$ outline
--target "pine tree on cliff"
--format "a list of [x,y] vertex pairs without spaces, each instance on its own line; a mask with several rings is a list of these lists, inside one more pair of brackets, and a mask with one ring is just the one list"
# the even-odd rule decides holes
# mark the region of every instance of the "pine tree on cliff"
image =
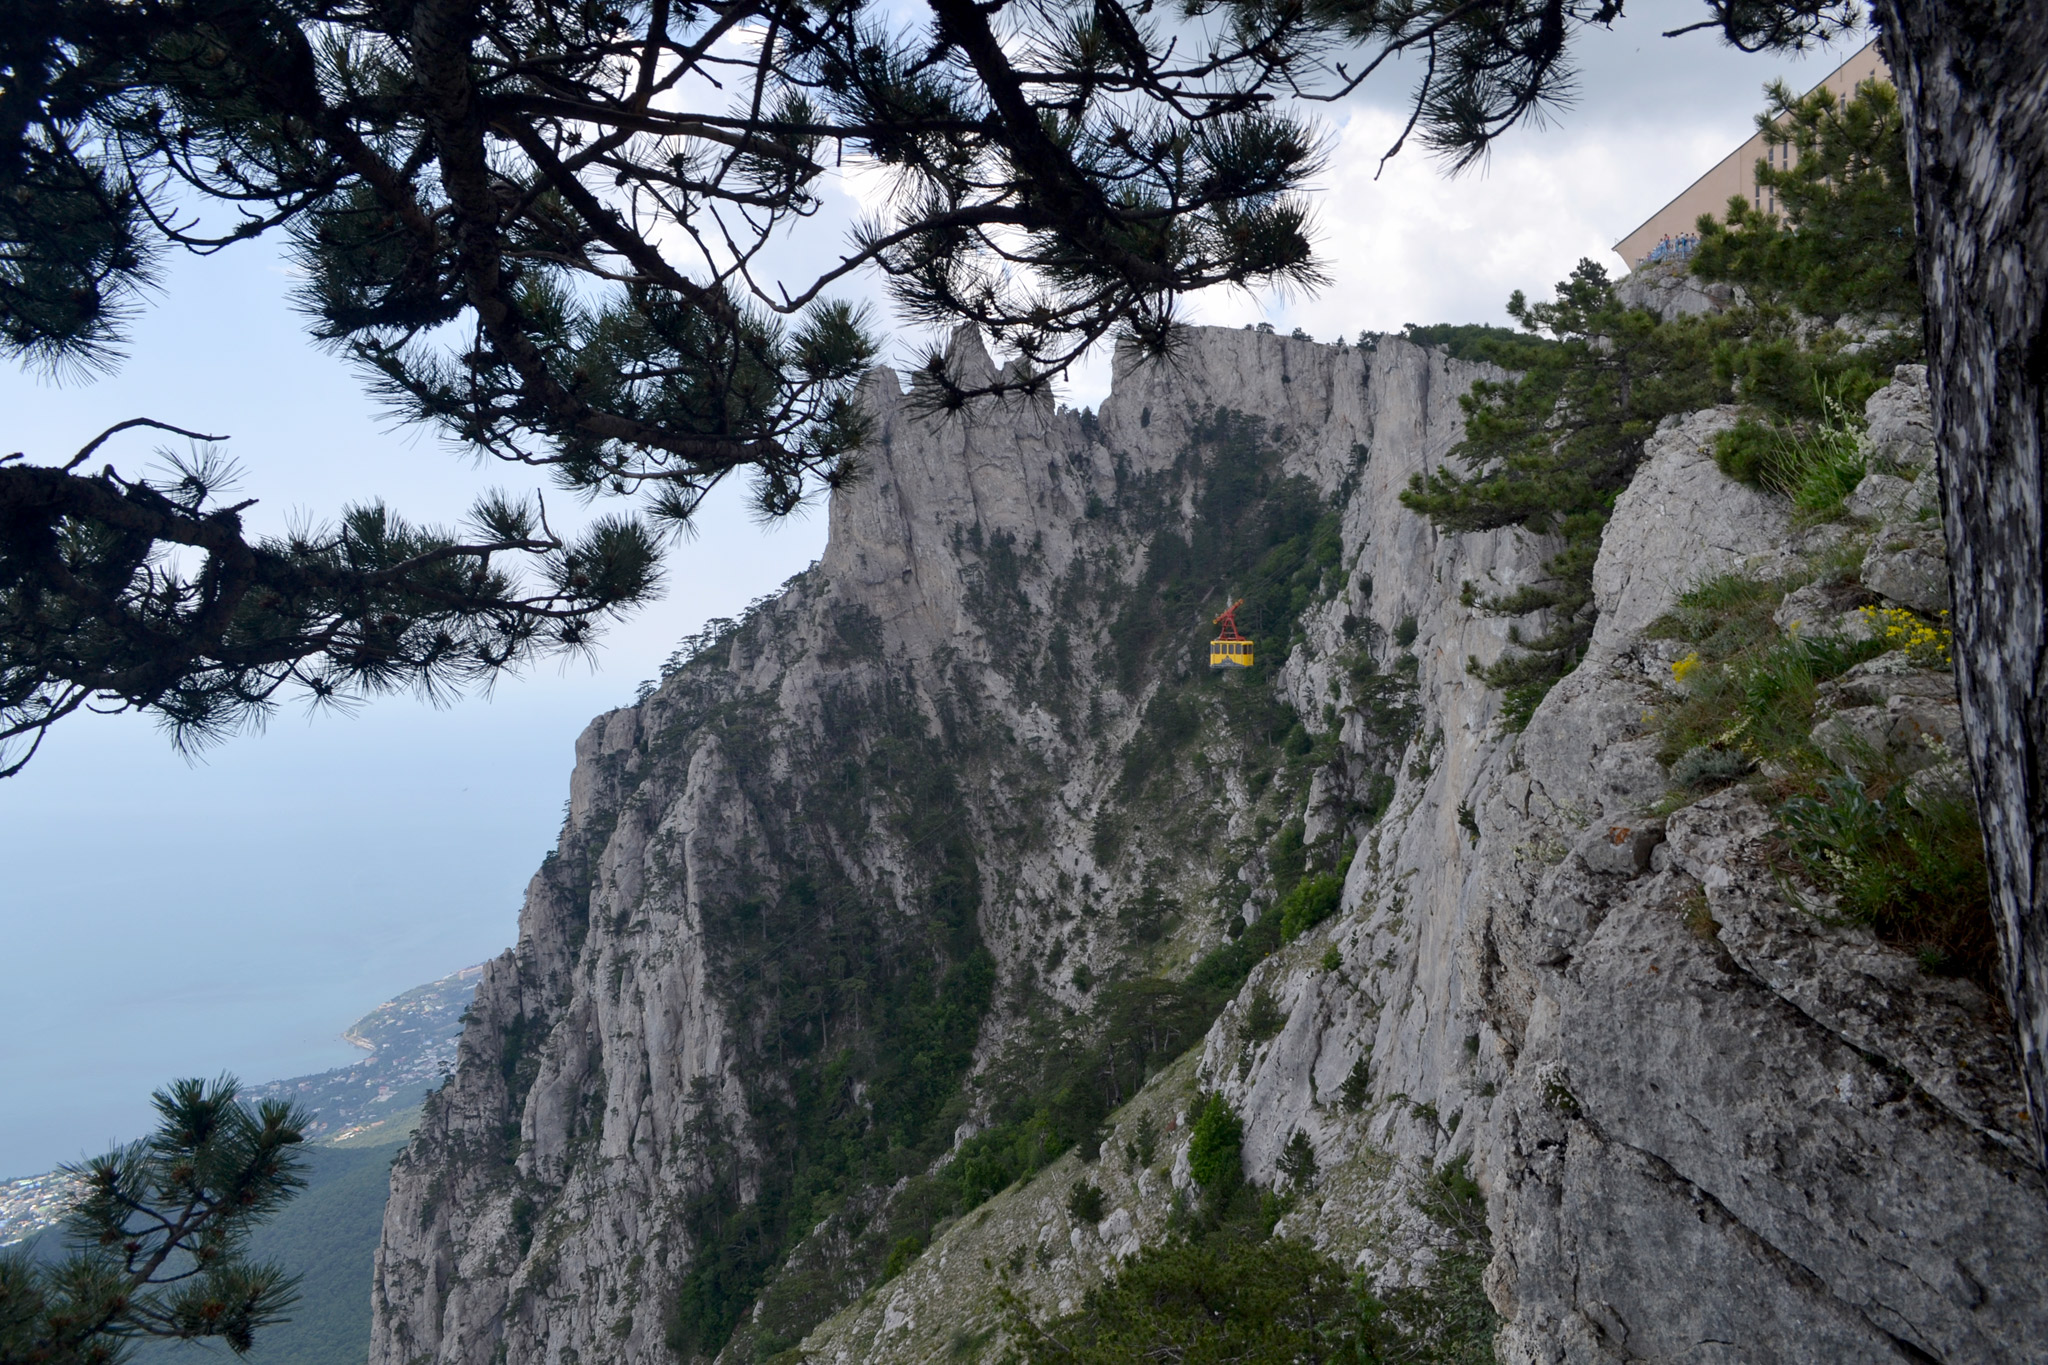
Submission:
[[258,1329],[278,1322],[296,1299],[296,1280],[277,1266],[249,1260],[247,1234],[304,1186],[295,1149],[308,1116],[282,1101],[266,1101],[252,1111],[240,1103],[233,1078],[214,1081],[181,1080],[152,1096],[160,1121],[153,1136],[66,1172],[78,1185],[61,1232],[72,1247],[65,1256],[44,1256],[24,1246],[0,1250],[0,1365],[92,1365],[119,1360],[135,1342],[149,1338],[222,1341],[239,1356],[250,1349]]
[[[84,703],[154,710],[190,738],[242,723],[292,683],[324,696],[411,684],[434,690],[489,676],[542,650],[584,648],[597,622],[653,590],[660,531],[684,525],[713,484],[744,471],[771,515],[852,474],[863,427],[851,391],[874,348],[863,317],[828,296],[852,271],[880,271],[909,318],[977,323],[1024,363],[978,391],[1036,390],[1091,343],[1119,330],[1156,352],[1170,348],[1180,295],[1214,284],[1315,283],[1302,187],[1319,165],[1316,138],[1278,99],[1343,96],[1403,52],[1424,68],[1406,131],[1457,169],[1566,92],[1575,31],[1623,18],[1621,0],[1191,0],[1178,15],[1115,0],[929,0],[918,13],[868,0],[742,0],[675,6],[664,0],[420,0],[375,6],[336,0],[17,0],[0,30],[0,343],[25,361],[63,368],[107,363],[165,248],[211,250],[279,229],[295,244],[314,330],[402,412],[494,457],[547,467],[571,488],[638,501],[594,540],[566,545],[532,509],[484,504],[470,533],[412,531],[381,508],[352,510],[341,528],[255,544],[217,495],[219,467],[152,484],[68,465],[0,464],[0,740],[20,752]],[[2048,372],[2048,214],[2048,27],[2033,4],[1877,0],[1874,10],[1906,119],[1957,611],[1958,673],[2038,1133],[2048,1131],[2048,512],[2041,446]],[[1854,24],[1851,0],[1708,0],[1700,23],[1746,50],[1795,47]],[[894,193],[833,255],[818,238],[819,178],[850,155],[889,176]],[[967,401],[934,356],[922,373],[934,405]],[[196,574],[170,572],[170,548],[194,552]],[[502,570],[507,559],[536,563],[533,587]]]

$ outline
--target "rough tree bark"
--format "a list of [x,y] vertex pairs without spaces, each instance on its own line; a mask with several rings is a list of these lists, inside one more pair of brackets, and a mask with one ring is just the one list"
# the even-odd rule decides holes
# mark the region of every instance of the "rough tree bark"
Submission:
[[1990,868],[2006,992],[2016,1023],[2024,1078],[2034,1119],[2036,1154],[2048,1166],[2048,688],[2048,499],[2043,460],[2044,397],[2048,397],[2048,6],[2037,0],[1879,0],[1880,44],[1901,95],[1916,205],[1936,438],[1941,455],[1945,526],[1953,574],[1956,672]]

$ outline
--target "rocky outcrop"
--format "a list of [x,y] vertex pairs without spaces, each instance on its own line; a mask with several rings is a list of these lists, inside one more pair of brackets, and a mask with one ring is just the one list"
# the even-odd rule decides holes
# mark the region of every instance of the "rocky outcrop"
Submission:
[[[1273,829],[1301,810],[1312,780],[1329,839],[1353,820],[1354,788],[1400,752],[1310,767],[1276,752],[1276,739],[1330,728],[1332,661],[1292,667],[1254,697],[1209,680],[1199,652],[1225,589],[1263,581],[1269,638],[1312,628],[1349,638],[1372,628],[1339,608],[1374,591],[1343,573],[1343,543],[1377,515],[1390,542],[1420,546],[1431,538],[1392,501],[1408,472],[1458,439],[1457,397],[1479,371],[1397,341],[1369,353],[1244,332],[1209,332],[1151,366],[1120,359],[1116,394],[1099,415],[993,402],[941,420],[883,370],[863,390],[878,427],[865,478],[834,498],[824,560],[631,707],[598,719],[581,738],[563,840],[528,890],[518,947],[487,970],[457,1070],[397,1168],[376,1279],[376,1361],[667,1360],[695,1346],[674,1304],[773,1269],[737,1264],[719,1285],[684,1287],[762,1202],[804,1199],[785,1169],[816,1154],[776,1145],[786,1130],[880,1108],[916,1129],[885,1137],[859,1119],[862,1170],[889,1170],[889,1150],[986,1121],[968,1078],[998,1063],[1022,1026],[1087,1008],[1092,982],[1184,966],[1263,894]],[[878,1272],[851,1212],[816,1233],[791,1263],[830,1262],[765,1315],[757,1339],[798,1331],[866,1288]],[[1391,580],[1371,620],[1431,609],[1427,585]],[[841,1172],[801,1208],[866,1210],[857,1176]],[[970,381],[990,365],[971,331],[956,340],[949,362]],[[892,1054],[912,1028],[932,1072],[907,1079]],[[776,1245],[804,1232],[748,1227],[744,1235]]]
[[1704,283],[1691,272],[1689,259],[1674,259],[1640,266],[1616,284],[1616,298],[1623,306],[1643,309],[1658,314],[1665,322],[1682,317],[1719,314],[1736,305],[1743,297],[1739,287],[1723,282]]
[[[794,1199],[777,1134],[802,1123],[836,1056],[846,1123],[899,1074],[872,1056],[879,1000],[841,987],[854,976],[911,1001],[921,980],[980,1003],[946,1063],[924,1121],[962,1141],[989,1119],[988,1092],[1018,1049],[1085,1030],[1092,982],[1179,971],[1268,901],[1288,817],[1310,857],[1350,854],[1340,913],[1265,959],[1201,1039],[1105,1121],[1099,1155],[1075,1152],[960,1219],[918,1225],[923,1254],[881,1277],[914,1170],[848,1176],[791,1236],[724,1353],[836,1362],[994,1358],[1004,1293],[1054,1313],[1166,1229],[1189,1183],[1182,1118],[1197,1092],[1221,1091],[1244,1119],[1246,1174],[1278,1188],[1282,1152],[1305,1136],[1317,1168],[1281,1225],[1391,1283],[1421,1276],[1435,1252],[1412,1193],[1428,1173],[1462,1157],[1487,1192],[1502,1361],[2027,1361],[2048,1356],[2048,1315],[2030,1269],[2048,1255],[2048,1193],[2028,1157],[2006,1026],[1987,994],[1820,912],[1782,871],[1772,816],[1739,786],[1677,802],[1653,726],[1687,642],[1657,626],[1684,591],[1717,572],[1810,582],[1776,608],[1786,633],[1843,633],[1901,597],[1882,550],[1925,522],[1925,502],[1867,482],[1859,522],[1808,529],[1772,497],[1729,483],[1709,455],[1721,411],[1666,423],[1615,511],[1593,580],[1600,616],[1590,652],[1515,735],[1469,664],[1501,657],[1510,624],[1467,604],[1531,582],[1553,546],[1515,532],[1441,536],[1396,496],[1459,438],[1456,398],[1480,371],[1395,340],[1353,351],[1247,332],[1201,331],[1167,364],[1120,360],[1115,392],[1098,415],[1024,404],[939,421],[884,372],[865,391],[879,421],[868,479],[835,497],[826,559],[640,701],[585,732],[563,842],[528,892],[519,945],[486,974],[456,1073],[396,1170],[378,1266],[374,1362],[670,1361],[694,1348],[687,1307],[748,1211]],[[1833,683],[1820,721],[1945,774],[1943,676],[1889,654]],[[1263,692],[1205,678],[1195,651],[1224,591],[1273,571],[1288,560],[1287,659]],[[1905,374],[1871,403],[1883,477],[1907,483],[1926,462],[1924,387]],[[1103,1192],[1102,1217],[1079,1222],[1068,1192],[1084,1178]],[[950,363],[989,364],[968,336]]]
[[[1795,535],[1782,512],[1719,476],[1706,453],[1721,416],[1703,413],[1660,432],[1635,483],[1618,502],[1594,578],[1600,621],[1588,658],[1551,693],[1519,740],[1446,726],[1447,759],[1413,798],[1438,835],[1394,825],[1376,832],[1381,884],[1362,883],[1352,923],[1369,931],[1400,885],[1402,909],[1457,945],[1462,972],[1427,973],[1428,950],[1399,965],[1409,999],[1402,1039],[1375,1038],[1376,1096],[1428,1096],[1437,1114],[1478,1110],[1426,1158],[1471,1142],[1495,1212],[1494,1300],[1504,1316],[1502,1360],[2027,1360],[2048,1350],[2048,1307],[2020,1268],[2048,1245],[2042,1178],[2024,1153],[2025,1118],[2000,1009],[1978,986],[1924,972],[1912,957],[1802,906],[1769,845],[1776,826],[1748,796],[1726,792],[1660,817],[1652,812],[1667,787],[1644,723],[1666,702],[1673,643],[1641,637],[1684,588],[1733,569],[1768,578],[1863,531],[1837,527]],[[1953,686],[1888,654],[1835,685],[1836,721],[1875,701],[1891,744],[1939,741],[1954,716]],[[1245,1082],[1261,1155],[1296,1118],[1259,1104],[1259,1086],[1302,1065],[1283,1049]],[[1445,1017],[1467,1019],[1482,1043],[1463,1077],[1452,1049],[1416,1046]],[[1469,854],[1444,829],[1462,765],[1479,836]],[[1433,698],[1438,706],[1470,684],[1452,681]]]

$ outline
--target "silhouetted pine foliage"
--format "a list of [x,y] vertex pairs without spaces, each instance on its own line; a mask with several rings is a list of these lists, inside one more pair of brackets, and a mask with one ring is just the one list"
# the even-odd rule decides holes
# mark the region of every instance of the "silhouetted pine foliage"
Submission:
[[[537,528],[421,537],[357,556],[365,507],[282,545],[250,540],[233,505],[162,507],[110,469],[0,462],[0,534],[29,548],[1,559],[0,774],[18,767],[50,725],[84,705],[155,712],[186,742],[255,721],[286,683],[343,700],[404,682],[430,692],[486,682],[539,651],[585,648],[600,620],[651,593],[660,534],[685,527],[713,486],[739,473],[766,517],[857,475],[867,427],[853,390],[878,349],[870,319],[834,292],[857,271],[879,275],[909,322],[978,325],[1019,364],[970,384],[929,349],[915,367],[919,402],[954,410],[978,394],[1037,393],[1095,342],[1116,333],[1156,356],[1172,351],[1183,295],[1214,285],[1318,284],[1304,189],[1324,163],[1319,135],[1288,101],[1341,98],[1392,58],[1425,54],[1407,128],[1457,166],[1567,91],[1575,32],[1621,15],[1609,0],[1376,3],[1192,0],[1172,13],[1116,0],[930,0],[907,9],[873,0],[733,0],[681,7],[647,0],[423,0],[394,6],[345,0],[17,0],[0,36],[0,350],[49,371],[111,367],[169,248],[212,253],[272,232],[285,235],[313,336],[354,365],[395,415],[487,456],[545,469],[579,495],[631,500],[592,545]],[[1854,22],[1851,4],[1711,0],[1703,22],[1745,47],[1798,45]],[[816,239],[829,167],[874,172],[886,190],[835,251]],[[93,601],[110,602],[126,645],[96,638]],[[171,568],[181,549],[200,549],[206,572],[194,583]],[[540,588],[495,576],[530,557]]]

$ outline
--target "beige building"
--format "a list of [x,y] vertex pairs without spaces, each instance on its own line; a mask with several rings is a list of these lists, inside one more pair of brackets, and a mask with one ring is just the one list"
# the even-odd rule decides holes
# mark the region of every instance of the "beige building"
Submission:
[[[1693,232],[1701,214],[1722,215],[1731,196],[1747,197],[1759,210],[1775,211],[1774,193],[1756,185],[1755,166],[1761,159],[1775,166],[1785,163],[1791,156],[1790,147],[1769,148],[1759,131],[1613,247],[1630,269],[1647,257],[1662,238]],[[1872,43],[1859,50],[1814,88],[1824,87],[1844,98],[1851,94],[1856,86],[1873,78],[1889,80],[1890,72]]]

